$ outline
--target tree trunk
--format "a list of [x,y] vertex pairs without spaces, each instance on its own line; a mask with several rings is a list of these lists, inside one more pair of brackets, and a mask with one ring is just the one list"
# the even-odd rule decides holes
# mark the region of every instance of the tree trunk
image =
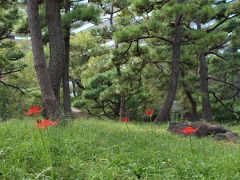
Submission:
[[76,84],[75,80],[72,80],[73,96],[76,97],[77,97],[76,88]]
[[[65,24],[64,27],[64,34],[65,52],[65,57],[63,65],[63,75],[62,79],[63,89],[63,102],[64,112],[67,114],[71,114],[71,99],[70,95],[69,80],[69,60],[70,42],[70,24]],[[65,5],[65,13],[69,12],[70,10],[71,3],[70,2],[66,0]]]
[[50,59],[48,69],[54,93],[59,104],[60,102],[60,90],[61,82],[63,71],[63,63],[65,58],[65,54],[64,39],[62,30],[61,21],[60,9],[61,1],[57,0],[46,0],[46,14],[48,26],[49,39],[50,53]]
[[185,92],[187,97],[190,102],[192,107],[192,111],[193,119],[196,120],[197,118],[197,106],[196,102],[193,97],[192,94],[192,92],[188,90],[185,89]]
[[[232,47],[232,51],[231,51],[233,54],[233,60],[236,61],[238,60],[238,48],[234,47]],[[240,87],[240,72],[239,67],[236,72],[236,85],[239,89]],[[237,98],[240,99],[240,92],[237,93]]]
[[[119,117],[121,121],[126,115],[125,112],[126,111],[125,106],[125,93],[122,91],[120,92],[119,103],[120,101],[119,106]],[[112,4],[111,7],[110,20],[110,24],[113,29],[114,27],[114,23],[113,19],[114,9]],[[122,78],[121,77],[121,69],[120,64],[115,64],[116,71],[118,79]],[[118,48],[118,45],[115,45],[115,48]]]
[[178,13],[177,14],[175,21],[175,25],[174,40],[172,43],[172,49],[173,47],[172,54],[172,64],[170,81],[168,93],[165,101],[163,107],[162,107],[160,112],[157,116],[155,120],[155,122],[167,121],[168,118],[170,113],[171,108],[177,92],[179,76],[180,76],[180,64],[181,42],[182,30],[181,19],[182,15]]
[[[212,112],[210,100],[208,86],[208,68],[206,60],[206,56],[204,52],[203,52],[198,56],[200,63],[199,70],[200,80],[200,84],[201,96],[202,102],[203,114],[203,118],[207,120],[212,120]],[[197,24],[197,29],[202,29],[201,24],[201,23],[198,19]]]
[[[183,82],[183,88],[188,99],[191,104],[192,110],[192,115],[194,120],[196,120],[198,118],[197,115],[197,104],[192,95],[192,91],[190,90],[189,89],[185,80]],[[185,73],[182,69],[181,74],[183,79],[184,79]]]
[[38,0],[27,0],[27,10],[29,23],[29,27],[31,36],[32,47],[34,59],[34,65],[42,95],[43,105],[45,114],[49,117],[55,117],[60,114],[60,110],[57,101],[52,88],[49,76],[48,74],[46,61],[44,53],[43,44],[40,25],[39,9],[38,4]]
[[208,68],[206,60],[206,58],[205,54],[200,54],[199,58],[200,62],[200,71],[199,69],[200,77],[200,85],[202,101],[203,114],[203,118],[207,120],[212,120],[212,112],[210,100],[208,86]]
[[[119,114],[120,120],[125,117],[125,96],[124,92],[121,91],[119,101],[120,99]],[[121,72],[120,65],[116,65],[117,76],[120,80],[121,76]]]
[[119,114],[121,121],[125,116],[125,97],[124,93],[121,93],[120,98],[120,103]]

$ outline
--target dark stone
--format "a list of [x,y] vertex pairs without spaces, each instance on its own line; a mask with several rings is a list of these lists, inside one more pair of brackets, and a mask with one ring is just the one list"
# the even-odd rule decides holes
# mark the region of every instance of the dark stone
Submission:
[[200,137],[205,137],[210,135],[209,128],[210,127],[206,124],[203,124],[199,126],[197,131],[195,132],[195,136]]
[[214,139],[219,141],[223,141],[224,140],[234,142],[234,143],[239,142],[240,138],[240,137],[237,133],[231,132],[228,132],[224,133],[219,133],[214,136]]
[[183,134],[182,132],[184,128],[189,127],[198,128],[196,132],[191,135],[193,135],[197,137],[202,138],[200,137],[214,136],[216,140],[227,140],[232,142],[236,142],[240,140],[240,136],[236,133],[234,133],[222,126],[218,125],[211,125],[201,122],[170,122],[169,125],[168,131],[169,131],[176,134]]
[[200,123],[196,122],[170,122],[169,125],[168,131],[179,134],[182,134],[182,130],[187,127],[190,126],[194,128],[198,128],[200,125]]
[[219,125],[214,125],[216,126],[209,126],[208,132],[209,130],[210,134],[215,135],[219,133],[224,133],[229,132],[229,130],[225,128],[224,127]]

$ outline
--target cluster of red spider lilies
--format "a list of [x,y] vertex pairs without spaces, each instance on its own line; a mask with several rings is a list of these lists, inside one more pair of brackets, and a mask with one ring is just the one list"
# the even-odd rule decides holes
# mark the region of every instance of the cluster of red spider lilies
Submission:
[[[149,118],[151,122],[151,119],[155,111],[156,110],[150,108],[146,110],[145,113],[146,116],[149,117]],[[129,117],[123,117],[121,120],[122,122],[127,123],[129,122]]]
[[182,131],[182,134],[187,135],[193,135],[198,129],[199,128],[194,128],[190,126],[185,127]]
[[[37,120],[37,124],[38,128],[44,129],[48,127],[52,127],[57,125],[59,122],[59,120],[52,121],[49,119],[44,119],[40,120]],[[28,116],[33,116],[35,117],[40,115],[42,111],[42,108],[39,106],[30,106],[29,110],[25,113]]]

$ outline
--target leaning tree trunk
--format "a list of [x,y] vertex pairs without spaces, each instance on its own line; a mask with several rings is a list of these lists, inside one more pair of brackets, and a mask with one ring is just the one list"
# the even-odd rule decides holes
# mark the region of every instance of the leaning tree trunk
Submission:
[[168,93],[166,99],[162,108],[160,112],[157,116],[155,120],[155,122],[167,121],[168,118],[170,113],[171,108],[177,92],[179,76],[180,76],[180,60],[181,40],[182,32],[181,34],[182,29],[181,20],[182,15],[178,13],[177,14],[175,21],[175,25],[174,40],[172,43],[173,44],[172,47],[173,48],[172,53],[172,64],[170,81]]
[[192,95],[192,92],[186,89],[185,88],[185,92],[187,97],[191,104],[192,110],[193,119],[196,120],[197,118],[197,104]]
[[[63,64],[63,74],[62,78],[63,90],[63,102],[64,112],[68,114],[71,114],[71,99],[70,95],[69,80],[69,60],[70,42],[70,24],[64,24],[64,34],[65,52],[65,58]],[[70,10],[71,3],[70,2],[66,0],[65,5],[65,13],[68,13]]]
[[200,82],[201,96],[202,100],[203,114],[203,118],[207,120],[212,120],[212,112],[210,100],[208,86],[208,68],[206,60],[206,58],[205,54],[200,54],[199,58],[200,62],[200,71],[199,69],[200,77]]
[[60,90],[61,82],[63,71],[63,64],[65,57],[64,37],[63,36],[61,21],[60,9],[61,1],[57,0],[46,0],[46,14],[48,26],[49,39],[50,53],[50,59],[48,69],[54,93],[58,101],[59,104],[60,102]]
[[42,94],[43,105],[45,114],[49,117],[55,117],[60,114],[60,110],[56,99],[51,85],[50,79],[48,74],[46,61],[44,53],[42,37],[41,33],[40,20],[39,13],[38,0],[27,0],[27,10],[29,23],[29,27],[31,36],[32,47],[34,59],[34,65],[36,72],[38,80],[38,81]]
[[[191,89],[190,91],[188,86],[185,79],[184,81],[183,79],[183,84],[183,88],[188,99],[191,104],[192,110],[192,115],[194,120],[196,120],[198,118],[197,115],[197,103],[194,98],[192,94],[192,93]],[[182,69],[181,73],[182,77],[184,80],[185,73]]]

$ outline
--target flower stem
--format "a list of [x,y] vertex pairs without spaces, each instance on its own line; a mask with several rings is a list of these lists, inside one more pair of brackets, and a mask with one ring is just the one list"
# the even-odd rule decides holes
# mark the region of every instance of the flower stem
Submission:
[[127,124],[126,122],[127,131],[129,132],[128,122]]
[[53,171],[52,167],[53,169],[52,159],[51,158],[49,149],[47,143],[45,141],[42,130],[40,128],[39,130],[40,134],[42,143],[44,150],[47,155],[47,156],[46,160],[48,165],[51,169],[51,174],[53,180],[54,178]]
[[193,153],[193,151],[192,142],[191,137],[192,136],[189,136],[190,148]]

